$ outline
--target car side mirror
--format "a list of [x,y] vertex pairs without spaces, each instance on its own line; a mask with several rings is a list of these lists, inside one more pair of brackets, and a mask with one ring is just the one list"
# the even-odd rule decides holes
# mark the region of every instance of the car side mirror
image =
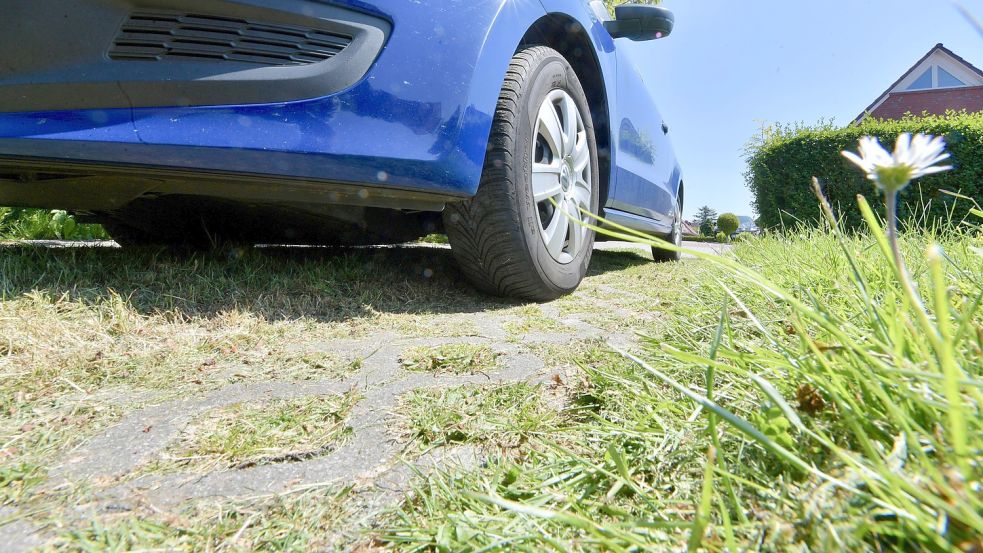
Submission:
[[670,10],[657,6],[633,4],[623,4],[615,7],[615,20],[603,22],[605,28],[613,38],[628,38],[635,41],[653,40],[667,36],[672,32],[674,25],[674,15]]

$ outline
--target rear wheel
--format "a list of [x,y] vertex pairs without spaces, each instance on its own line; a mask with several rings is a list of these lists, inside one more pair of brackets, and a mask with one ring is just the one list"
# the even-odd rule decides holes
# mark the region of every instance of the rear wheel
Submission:
[[594,233],[581,224],[587,219],[582,211],[598,212],[598,165],[595,139],[586,96],[570,64],[556,51],[540,45],[521,49],[512,59],[496,110],[481,182],[475,198],[446,206],[444,213],[445,227],[452,249],[462,270],[476,286],[491,293],[538,301],[550,300],[575,290],[586,273],[593,247]]
[[[671,233],[665,237],[665,240],[675,245],[677,248],[682,246],[682,223],[683,221],[681,207],[677,205],[674,216]],[[673,251],[652,246],[652,255],[655,262],[664,262],[679,261],[682,256],[681,251]]]

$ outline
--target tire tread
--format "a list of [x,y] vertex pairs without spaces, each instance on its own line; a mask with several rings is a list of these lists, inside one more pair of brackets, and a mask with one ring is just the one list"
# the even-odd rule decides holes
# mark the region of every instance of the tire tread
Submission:
[[544,46],[531,46],[516,52],[510,64],[498,99],[482,175],[477,194],[469,200],[448,204],[444,212],[444,224],[453,253],[462,272],[479,289],[492,294],[538,301],[550,301],[568,292],[549,285],[537,272],[521,231],[522,226],[517,207],[517,184],[510,175],[513,164],[512,154],[521,108],[521,98],[526,87],[532,86],[531,72],[547,58],[561,56],[554,50]]

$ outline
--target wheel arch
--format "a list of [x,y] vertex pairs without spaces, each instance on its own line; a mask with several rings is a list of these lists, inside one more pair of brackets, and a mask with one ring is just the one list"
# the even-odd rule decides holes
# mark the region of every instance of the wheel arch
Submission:
[[589,106],[597,144],[599,169],[599,205],[602,210],[605,205],[610,191],[611,177],[611,147],[610,110],[604,73],[593,42],[584,26],[574,18],[568,15],[559,13],[550,13],[540,18],[531,25],[522,38],[516,50],[531,45],[541,45],[550,47],[559,52],[573,68],[585,92]]
[[685,205],[684,200],[685,199],[684,192],[684,181],[680,178],[679,182],[676,196],[678,205],[681,211],[683,210]]

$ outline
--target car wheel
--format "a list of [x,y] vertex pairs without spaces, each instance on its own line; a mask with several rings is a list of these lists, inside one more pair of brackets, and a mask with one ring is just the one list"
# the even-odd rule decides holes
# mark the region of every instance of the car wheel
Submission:
[[[678,247],[682,247],[682,217],[681,206],[677,206],[674,216],[671,233],[665,239]],[[652,246],[652,254],[654,261],[659,262],[679,261],[683,254],[679,251],[673,251]]]
[[569,63],[557,51],[540,45],[521,49],[512,59],[496,109],[480,184],[476,195],[469,200],[448,205],[444,212],[444,224],[452,250],[464,274],[479,288],[490,293],[536,301],[548,301],[573,291],[585,276],[592,253],[595,233],[581,224],[587,218],[580,210],[597,213],[599,192],[597,150],[588,104],[582,87]]

